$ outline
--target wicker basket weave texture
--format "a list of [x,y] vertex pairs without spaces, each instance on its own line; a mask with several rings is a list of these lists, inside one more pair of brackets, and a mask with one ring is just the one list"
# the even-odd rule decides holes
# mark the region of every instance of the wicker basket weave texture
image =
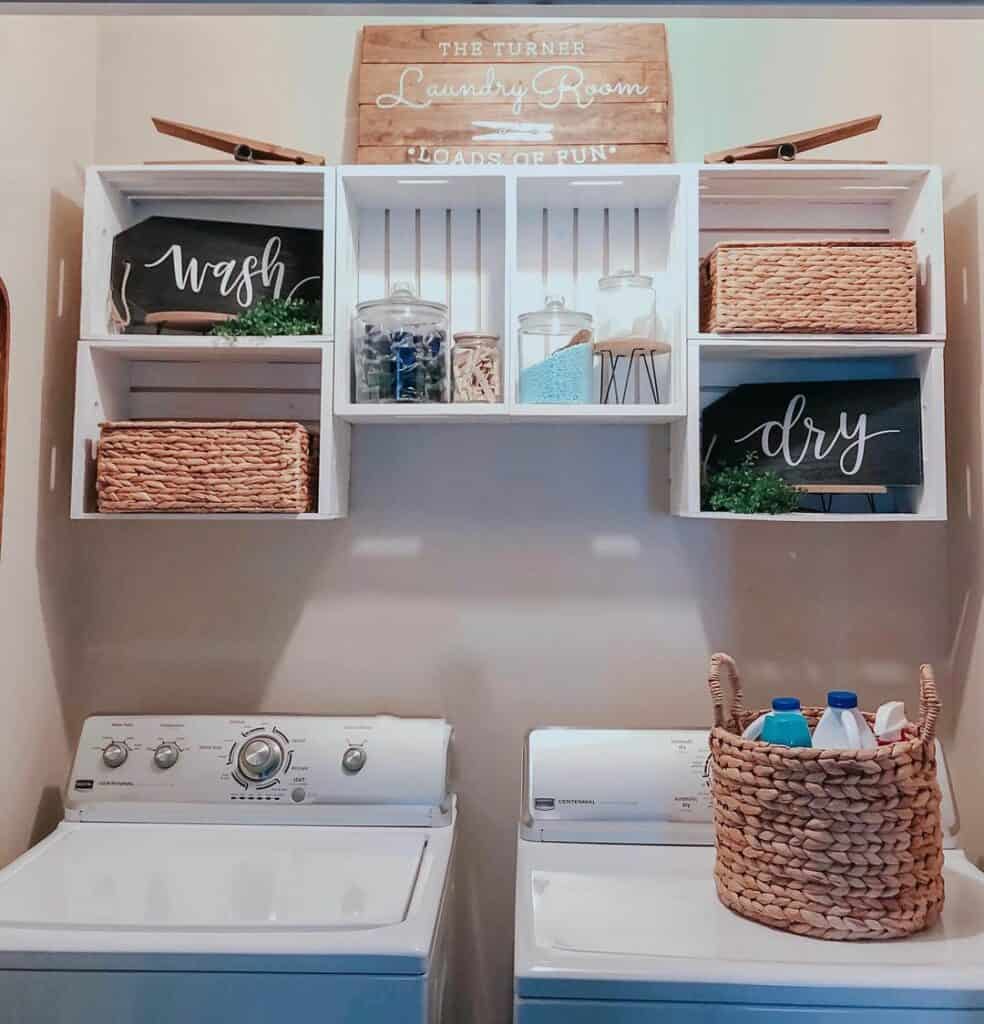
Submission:
[[917,256],[914,242],[728,242],[718,244],[701,266],[701,330],[711,332],[892,333],[915,333],[917,329]]
[[[710,736],[712,789],[717,852],[715,881],[720,902],[745,918],[798,934],[832,940],[886,939],[907,936],[931,926],[939,917],[944,900],[940,791],[936,777],[935,734],[939,703],[931,667],[921,668],[921,722],[894,744],[861,751],[785,747],[741,738],[741,731],[763,711],[745,712],[739,675],[730,656],[718,653],[712,659],[709,680],[715,722]],[[722,673],[731,689],[730,711],[725,712]],[[825,709],[803,709],[812,727]]]
[[110,422],[102,424],[97,457],[97,505],[100,512],[262,512],[301,513],[313,508],[311,437],[300,423],[272,421],[217,421],[213,422],[151,421],[145,422]]

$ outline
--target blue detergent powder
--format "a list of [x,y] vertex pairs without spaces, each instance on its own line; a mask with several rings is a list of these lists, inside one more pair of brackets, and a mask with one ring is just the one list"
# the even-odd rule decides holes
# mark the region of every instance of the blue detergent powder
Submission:
[[593,346],[589,344],[580,344],[556,351],[541,362],[521,371],[519,385],[520,402],[534,404],[590,403],[593,386]]

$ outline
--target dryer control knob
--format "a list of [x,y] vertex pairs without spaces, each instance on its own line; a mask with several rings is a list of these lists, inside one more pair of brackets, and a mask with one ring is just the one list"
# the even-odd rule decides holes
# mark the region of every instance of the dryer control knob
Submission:
[[283,763],[284,757],[283,746],[271,736],[256,736],[245,743],[239,753],[238,764],[240,772],[248,779],[254,781],[263,781],[275,775]]
[[102,756],[103,761],[106,766],[112,769],[119,767],[127,760],[128,754],[128,750],[125,744],[117,742],[111,742],[103,749]]
[[174,766],[178,761],[180,754],[180,750],[176,744],[172,743],[161,743],[155,750],[153,756],[154,763],[159,769],[166,770]]
[[360,747],[350,747],[343,753],[342,764],[343,771],[348,774],[355,774],[362,770],[366,761],[366,753],[364,749]]

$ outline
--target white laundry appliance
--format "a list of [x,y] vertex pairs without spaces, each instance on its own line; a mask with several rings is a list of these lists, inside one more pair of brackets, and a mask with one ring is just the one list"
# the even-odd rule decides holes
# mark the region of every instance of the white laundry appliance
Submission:
[[707,770],[707,733],[687,730],[632,731],[560,729],[534,730],[527,739],[522,820],[518,844],[515,952],[515,1024],[837,1024],[969,1024],[984,1021],[984,877],[955,845],[956,816],[943,767],[946,905],[940,923],[924,933],[904,940],[857,943],[830,942],[796,936],[747,921],[718,904],[713,883],[714,852]]
[[224,716],[91,717],[85,722],[66,793],[66,815],[53,834],[0,872],[0,1023],[5,1024],[221,1024],[281,1020],[330,1024],[437,1024],[447,983],[448,925],[455,805],[447,782],[451,728],[445,721],[388,717]]

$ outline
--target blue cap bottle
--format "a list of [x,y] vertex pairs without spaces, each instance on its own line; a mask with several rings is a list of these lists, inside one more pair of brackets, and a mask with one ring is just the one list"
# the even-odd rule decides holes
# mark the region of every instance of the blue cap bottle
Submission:
[[805,717],[802,713],[800,699],[793,697],[779,697],[772,700],[772,712],[766,716],[762,731],[761,738],[765,742],[792,747],[808,747],[812,745],[809,726]]

